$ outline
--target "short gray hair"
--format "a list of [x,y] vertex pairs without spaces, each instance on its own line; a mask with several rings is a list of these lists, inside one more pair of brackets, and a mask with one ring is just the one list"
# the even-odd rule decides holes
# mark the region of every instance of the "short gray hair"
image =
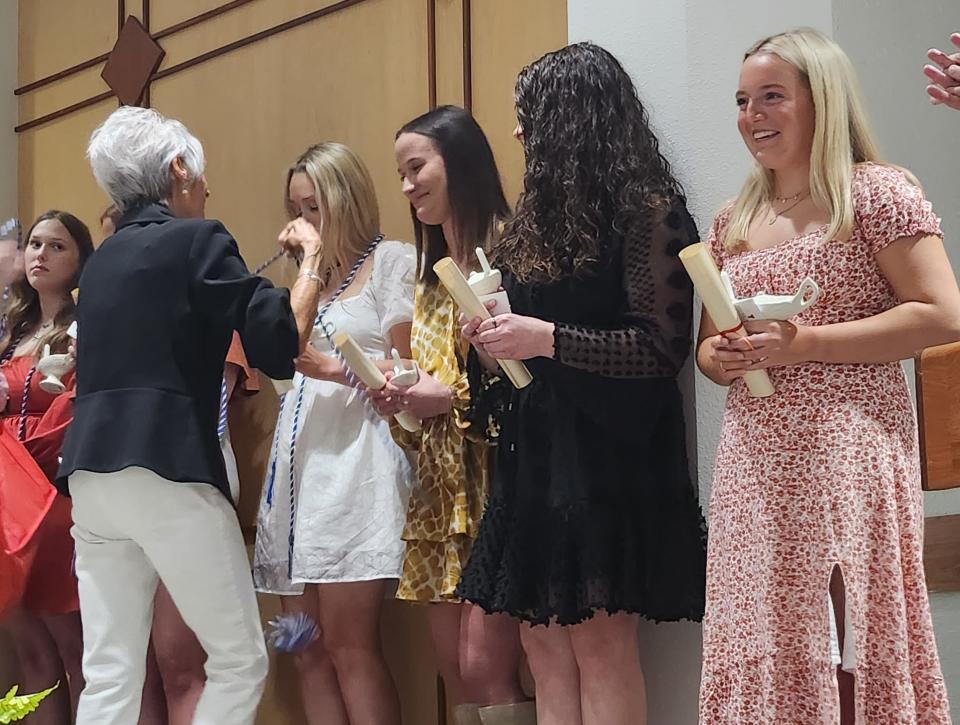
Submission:
[[202,145],[180,121],[167,118],[155,110],[126,105],[113,112],[92,134],[87,149],[87,156],[97,182],[121,212],[140,206],[169,198],[172,190],[171,165],[177,158],[181,160],[192,182],[204,173],[205,161]]

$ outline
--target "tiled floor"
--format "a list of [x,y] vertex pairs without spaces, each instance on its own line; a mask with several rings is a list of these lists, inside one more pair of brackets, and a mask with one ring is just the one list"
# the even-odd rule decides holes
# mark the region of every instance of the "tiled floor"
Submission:
[[931,594],[931,607],[943,672],[949,692],[953,717],[956,722],[960,722],[960,592]]

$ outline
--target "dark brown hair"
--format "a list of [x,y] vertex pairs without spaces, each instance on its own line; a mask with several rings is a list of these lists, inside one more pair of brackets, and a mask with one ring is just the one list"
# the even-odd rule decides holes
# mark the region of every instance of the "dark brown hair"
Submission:
[[[8,315],[8,334],[0,350],[6,352],[7,347],[28,331],[40,323],[41,315],[39,295],[25,277],[13,284],[12,301]],[[38,217],[32,224],[24,238],[28,246],[35,227],[43,221],[56,220],[63,225],[77,246],[79,254],[77,272],[72,284],[74,288],[78,282],[82,269],[94,250],[90,232],[86,225],[73,214],[57,210],[49,210]],[[45,344],[49,344],[53,352],[66,352],[68,341],[67,331],[75,316],[75,305],[72,297],[67,293],[65,303],[55,317],[53,329],[38,342],[41,350]]]
[[[396,137],[406,133],[418,134],[431,140],[444,162],[447,179],[447,190],[454,226],[461,244],[489,248],[497,222],[506,219],[510,212],[492,150],[482,129],[469,112],[456,106],[444,105],[436,108],[408,122],[397,132]],[[425,225],[417,218],[415,209],[411,206],[418,257],[418,277],[428,284],[436,284],[438,280],[432,266],[448,254],[448,246],[441,225]]]

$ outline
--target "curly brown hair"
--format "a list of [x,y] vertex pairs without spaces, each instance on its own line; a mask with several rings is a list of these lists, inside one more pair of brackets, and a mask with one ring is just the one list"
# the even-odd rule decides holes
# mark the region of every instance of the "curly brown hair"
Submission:
[[521,280],[552,280],[580,273],[598,259],[604,243],[645,234],[656,210],[673,197],[684,198],[683,190],[662,153],[631,79],[614,55],[593,43],[578,43],[544,55],[520,71],[514,93],[526,159],[523,189],[514,217],[508,222],[493,257]]

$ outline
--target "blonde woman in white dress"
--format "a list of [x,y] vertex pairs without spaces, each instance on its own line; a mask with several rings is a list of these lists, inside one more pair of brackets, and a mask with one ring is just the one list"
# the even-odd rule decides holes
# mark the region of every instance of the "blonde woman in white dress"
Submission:
[[412,245],[381,239],[374,185],[362,161],[342,144],[326,143],[308,148],[286,174],[289,216],[303,216],[323,239],[318,280],[323,288],[312,344],[298,362],[293,389],[283,398],[259,513],[254,569],[258,591],[281,594],[284,613],[304,612],[320,627],[316,640],[296,653],[304,705],[310,724],[400,725],[399,698],[382,655],[379,628],[381,605],[401,573],[404,547],[401,537],[413,475],[406,456],[391,438],[388,422],[376,413],[363,392],[350,385],[328,339],[336,329],[348,332],[368,356],[388,369],[391,348],[410,359],[410,335],[416,264]]

